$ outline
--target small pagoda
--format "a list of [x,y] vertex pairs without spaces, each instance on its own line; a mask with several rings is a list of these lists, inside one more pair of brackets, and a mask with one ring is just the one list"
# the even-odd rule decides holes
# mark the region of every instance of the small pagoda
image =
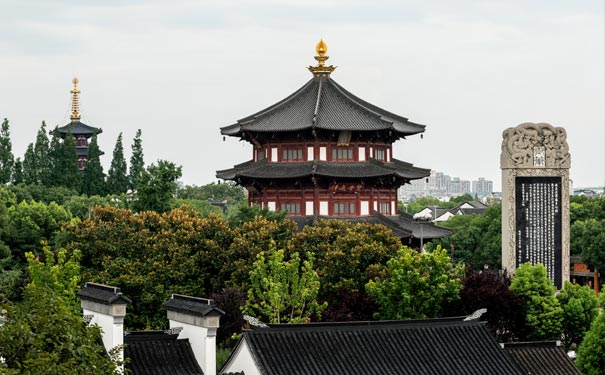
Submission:
[[[78,161],[78,168],[82,171],[85,169],[88,158],[88,152],[89,140],[95,133],[98,134],[102,133],[102,129],[87,125],[81,122],[79,98],[80,91],[78,88],[79,78],[72,78],[73,88],[70,92],[72,96],[71,112],[70,123],[57,129],[62,139],[65,140],[65,139],[70,131],[76,143],[76,150]],[[101,150],[100,155],[104,154]],[[51,130],[51,134],[55,130]]]
[[317,65],[307,67],[313,76],[305,85],[278,103],[221,129],[221,134],[238,138],[253,144],[252,159],[229,169],[217,171],[217,178],[234,181],[247,189],[249,204],[284,212],[301,227],[314,224],[319,219],[330,218],[382,224],[392,229],[400,238],[425,240],[447,236],[451,231],[426,223],[417,223],[409,215],[397,213],[397,188],[413,180],[429,177],[431,171],[393,158],[393,143],[399,139],[423,133],[426,127],[360,99],[335,82],[330,76],[336,67],[325,64],[328,59],[326,43],[321,39],[316,48]]

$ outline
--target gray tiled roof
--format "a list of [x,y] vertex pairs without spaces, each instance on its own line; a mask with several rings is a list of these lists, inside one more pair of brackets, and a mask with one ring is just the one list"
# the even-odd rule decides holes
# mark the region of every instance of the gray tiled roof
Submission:
[[567,355],[563,346],[558,346],[556,342],[526,342],[524,343],[509,343],[505,344],[504,348],[512,358],[527,374],[538,375],[580,375],[581,373],[577,367]]
[[127,333],[124,337],[124,342],[125,346],[124,353],[127,360],[126,368],[131,375],[203,375],[203,372],[196,360],[188,339],[178,339],[178,334],[171,334],[161,331],[147,331],[143,332],[133,332]]
[[81,299],[92,301],[108,305],[115,304],[130,304],[131,300],[122,294],[120,288],[96,283],[87,282],[84,286],[77,294]]
[[437,238],[443,238],[451,235],[452,230],[444,227],[438,226],[431,222],[420,222],[413,220],[412,216],[406,213],[400,213],[399,215],[393,216],[385,216],[386,218],[395,222],[401,226],[411,230],[414,238],[427,240]]
[[[102,133],[102,129],[93,127],[83,123],[79,121],[73,121],[68,124],[64,126],[58,128],[58,131],[62,134],[67,134],[71,125],[71,131],[73,135],[82,135],[86,136],[87,135],[92,136],[96,130],[97,134]],[[49,132],[52,134],[53,129]]]
[[468,375],[478,374],[503,375],[519,375],[524,374],[500,346],[482,322],[464,322],[460,319],[440,319],[417,321],[366,322],[350,323],[315,323],[300,325],[272,325],[268,328],[244,332],[242,339],[248,346],[261,374],[333,375],[358,374],[370,375],[387,374],[415,375],[419,374]]
[[357,97],[346,90],[329,77],[314,77],[299,89],[283,100],[261,111],[240,120],[235,124],[221,128],[222,135],[241,136],[243,132],[289,132],[312,128],[330,130],[371,131],[389,131],[400,137],[424,132],[425,126],[411,122],[406,118],[382,109]]
[[430,173],[430,169],[416,168],[411,164],[394,159],[392,163],[383,163],[372,159],[364,162],[334,162],[320,161],[298,162],[279,162],[273,163],[264,159],[257,162],[251,161],[237,165],[233,168],[225,170],[217,171],[217,178],[232,180],[239,177],[274,179],[297,178],[308,176],[316,176],[360,178],[391,176],[396,176],[412,180],[427,177]]
[[197,316],[222,316],[224,313],[221,309],[217,308],[213,300],[209,299],[193,297],[176,294],[172,294],[170,299],[162,305],[167,310],[181,312]]

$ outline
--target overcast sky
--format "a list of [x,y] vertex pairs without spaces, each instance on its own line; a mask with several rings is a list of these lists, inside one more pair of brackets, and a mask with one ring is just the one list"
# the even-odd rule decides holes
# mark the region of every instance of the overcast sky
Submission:
[[359,1],[312,0],[298,1],[179,1],[58,0],[52,1],[0,0],[0,116],[9,118],[14,154],[22,157],[28,143],[32,142],[43,119],[52,127],[69,122],[71,80],[76,75],[80,80],[82,122],[104,129],[98,141],[105,154],[103,162],[107,171],[118,134],[122,131],[127,158],[136,129],[142,129],[146,163],[166,159],[183,166],[183,183],[200,185],[216,181],[215,171],[251,159],[251,146],[230,137],[224,143],[219,129],[285,98],[312,77],[305,67],[314,64],[315,46],[321,36],[328,44],[329,63],[339,66],[331,77],[358,97],[427,126],[423,140],[416,136],[395,143],[394,157],[469,180],[484,177],[493,180],[496,190],[500,189],[499,155],[503,129],[525,122],[547,122],[567,129],[572,160],[571,177],[576,187],[602,185],[605,180],[605,121],[604,0],[512,0],[484,1],[369,0]]

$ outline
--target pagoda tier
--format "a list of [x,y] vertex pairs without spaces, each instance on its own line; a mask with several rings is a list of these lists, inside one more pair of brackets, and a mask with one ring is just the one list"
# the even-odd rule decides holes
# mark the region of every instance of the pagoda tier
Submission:
[[70,130],[74,138],[83,137],[87,139],[92,137],[95,132],[98,134],[102,133],[102,129],[93,127],[83,123],[78,120],[74,120],[64,126],[57,128],[62,139],[64,140]]

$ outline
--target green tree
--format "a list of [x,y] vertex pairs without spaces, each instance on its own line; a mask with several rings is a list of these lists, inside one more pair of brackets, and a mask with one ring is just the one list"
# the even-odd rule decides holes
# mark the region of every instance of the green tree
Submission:
[[[605,312],[601,311],[597,317],[592,322],[590,329],[586,334],[578,349],[576,364],[583,374],[588,375],[602,375],[605,370]],[[600,291],[599,302],[601,308],[605,308],[605,287]]]
[[103,347],[99,343],[101,335],[99,326],[88,327],[83,324],[82,317],[75,294],[79,284],[78,252],[68,256],[65,250],[58,251],[56,255],[47,248],[44,248],[45,263],[31,253],[27,254],[28,267],[27,272],[31,281],[25,288],[22,302],[12,304],[5,304],[5,322],[0,328],[0,356],[3,360],[0,364],[0,371],[4,374],[83,374],[99,375],[119,374],[118,365],[105,355]]
[[78,191],[80,187],[80,180],[81,176],[78,165],[78,159],[75,139],[71,131],[71,125],[63,143],[63,153],[61,161],[62,165],[62,179],[59,185]]
[[572,254],[580,255],[585,263],[588,263],[591,268],[595,268],[600,271],[605,270],[605,238],[605,219],[598,219],[591,218],[583,221],[577,221],[572,224],[570,230],[570,244]]
[[144,164],[144,159],[141,136],[141,129],[138,129],[134,138],[132,146],[132,152],[130,160],[129,177],[129,188],[132,190],[136,189],[137,184],[138,180],[143,172],[145,167]]
[[15,194],[17,202],[34,200],[48,204],[54,202],[60,205],[62,204],[72,196],[77,194],[77,192],[62,186],[47,186],[39,184],[16,184],[9,187],[10,190]]
[[120,286],[125,295],[137,296],[137,303],[133,305],[126,317],[126,325],[131,329],[163,329],[167,324],[165,312],[158,308],[172,293],[209,296],[224,289],[226,283],[220,276],[221,270],[231,261],[227,250],[233,238],[233,234],[226,221],[216,214],[203,218],[190,208],[182,207],[163,214],[152,211],[146,211],[135,214],[129,210],[97,206],[92,210],[90,217],[80,222],[71,222],[66,227],[65,243],[69,244],[67,249],[81,249],[82,255],[83,276],[84,280]]
[[309,254],[309,259],[302,262],[297,252],[292,253],[289,260],[285,260],[284,251],[275,249],[275,242],[268,250],[259,253],[250,273],[250,288],[248,292],[248,299],[244,307],[244,313],[255,316],[271,323],[300,323],[308,321],[314,316],[319,318],[321,310],[325,308],[326,304],[319,305],[316,299],[318,294],[320,281],[318,276],[313,267],[313,257]]
[[82,175],[82,185],[81,192],[89,196],[98,195],[104,195],[105,191],[105,175],[100,160],[101,153],[97,141],[97,135],[95,131],[92,137],[88,149],[88,158],[85,171]]
[[496,204],[491,206],[480,215],[457,215],[440,224],[453,229],[453,232],[451,236],[442,239],[434,240],[428,248],[433,249],[438,246],[445,248],[451,249],[453,259],[459,262],[463,262],[468,266],[474,269],[483,269],[486,264],[491,269],[501,269],[501,204]]
[[12,184],[20,184],[24,182],[23,165],[21,158],[17,157],[15,160],[13,167],[12,180]]
[[0,131],[0,184],[8,184],[11,180],[12,170],[13,172],[14,157],[12,151],[12,145],[10,137],[10,131],[8,119],[5,118],[1,126]]
[[560,339],[562,330],[563,311],[555,295],[556,289],[547,275],[546,267],[540,263],[533,266],[529,263],[525,263],[515,271],[515,274],[510,288],[524,299],[526,320],[525,322],[527,338],[535,340]]
[[23,166],[23,172],[24,182],[27,184],[31,184],[38,183],[37,168],[37,164],[35,155],[34,150],[34,144],[30,143],[28,146],[24,155]]
[[109,194],[119,194],[126,193],[129,185],[127,173],[127,165],[125,160],[122,139],[122,133],[120,133],[117,139],[113,152],[113,156],[108,174],[107,183],[107,189]]
[[[48,155],[50,171],[50,185],[54,186],[61,185],[62,177],[61,175],[62,171],[62,160],[64,151],[58,127],[55,127],[51,132],[51,137],[49,147]],[[35,161],[35,153],[33,158],[34,162],[34,167],[36,171],[35,180],[26,179],[26,183],[30,184],[39,182],[37,174],[37,161]],[[26,160],[27,158],[27,152],[26,154]]]
[[563,310],[563,336],[566,348],[575,345],[579,345],[586,333],[590,328],[592,322],[598,314],[598,301],[593,291],[590,287],[573,284],[566,280],[564,287],[556,297]]
[[404,246],[398,253],[396,257],[387,262],[388,272],[384,279],[370,280],[366,286],[367,292],[377,300],[379,310],[375,317],[382,319],[420,319],[438,317],[443,304],[459,298],[458,294],[461,288],[462,265],[453,266],[445,249],[437,248],[431,253],[422,254]]
[[152,210],[160,213],[169,211],[171,207],[171,201],[176,192],[178,186],[177,181],[182,175],[182,167],[168,161],[159,160],[157,164],[152,164],[143,172],[138,181],[137,188],[137,197],[134,206],[137,211]]
[[49,156],[49,141],[45,122],[43,121],[39,130],[38,131],[34,148],[34,156],[36,172],[36,181],[44,185],[52,185],[51,176],[51,162]]

